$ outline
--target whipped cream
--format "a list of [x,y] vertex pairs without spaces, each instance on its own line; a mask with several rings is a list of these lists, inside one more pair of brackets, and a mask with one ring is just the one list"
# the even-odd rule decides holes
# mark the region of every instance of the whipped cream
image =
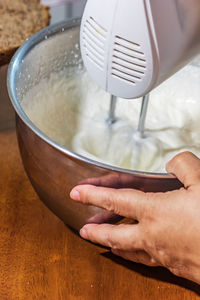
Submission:
[[116,110],[117,121],[109,127],[107,120],[110,101],[110,95],[96,86],[90,79],[86,72],[67,69],[55,74],[51,74],[50,78],[41,80],[39,84],[31,89],[24,97],[21,104],[25,112],[34,124],[44,133],[57,143],[83,156],[112,165],[135,170],[157,172],[164,172],[166,163],[177,153],[188,150],[200,156],[200,67],[195,63],[189,65],[162,84],[151,93],[146,122],[145,138],[141,139],[136,130],[141,106],[141,99],[128,100],[118,99]]

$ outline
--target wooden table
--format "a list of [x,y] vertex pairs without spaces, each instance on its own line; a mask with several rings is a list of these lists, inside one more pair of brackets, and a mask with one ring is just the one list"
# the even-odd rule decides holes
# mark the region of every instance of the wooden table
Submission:
[[6,131],[0,131],[0,300],[36,299],[61,300],[70,300],[74,299],[81,300],[111,300],[130,299],[137,300],[174,299],[187,300],[199,299],[200,290],[198,285],[176,277],[164,269],[160,268],[150,268],[137,264],[124,261],[116,257],[106,250],[82,240],[68,228],[44,206],[34,191],[23,169],[18,150],[16,137],[14,128]]

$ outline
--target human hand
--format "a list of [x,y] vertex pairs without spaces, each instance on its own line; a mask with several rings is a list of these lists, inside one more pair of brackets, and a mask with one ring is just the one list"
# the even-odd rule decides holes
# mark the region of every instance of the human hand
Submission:
[[173,174],[184,184],[184,188],[177,190],[164,193],[146,193],[132,189],[115,189],[92,186],[93,185],[83,185],[75,187],[71,193],[71,198],[84,204],[97,206],[105,209],[110,212],[138,221],[138,224],[122,224],[118,225],[104,224],[88,224],[83,227],[80,232],[82,237],[95,243],[110,247],[113,253],[129,260],[151,266],[163,266],[167,268],[174,274],[194,281],[200,284],[200,160],[188,151],[177,156],[167,164],[167,171]]

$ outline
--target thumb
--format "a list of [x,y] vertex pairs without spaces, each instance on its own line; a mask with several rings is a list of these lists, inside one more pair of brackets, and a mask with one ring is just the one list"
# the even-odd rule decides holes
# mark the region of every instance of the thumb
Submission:
[[166,168],[167,172],[173,174],[183,183],[185,188],[189,188],[190,186],[195,185],[200,182],[200,159],[190,152],[184,152],[177,155],[167,164]]

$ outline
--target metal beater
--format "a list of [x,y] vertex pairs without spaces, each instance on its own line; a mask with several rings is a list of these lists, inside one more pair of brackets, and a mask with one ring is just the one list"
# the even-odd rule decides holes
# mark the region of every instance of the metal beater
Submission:
[[[139,120],[138,124],[137,131],[139,134],[140,138],[144,138],[145,124],[147,113],[149,101],[150,95],[148,94],[144,96],[143,95],[142,101],[140,113]],[[116,122],[117,120],[115,112],[116,111],[117,101],[117,97],[112,95],[111,94],[110,103],[109,112],[107,122],[109,126],[110,126]]]

